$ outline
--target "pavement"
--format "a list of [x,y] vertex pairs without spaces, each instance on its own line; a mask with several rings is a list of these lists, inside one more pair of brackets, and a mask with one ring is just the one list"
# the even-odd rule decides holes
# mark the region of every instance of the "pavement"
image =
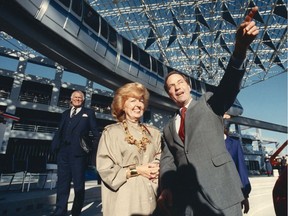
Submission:
[[[56,196],[56,190],[54,187],[51,191],[49,187],[43,189],[38,187],[37,179],[31,184],[30,191],[25,190],[23,193],[21,190],[21,181],[14,183],[8,191],[7,188],[7,181],[0,181],[0,216],[47,216],[51,214],[55,208]],[[246,216],[275,216],[272,197],[272,189],[278,177],[276,176],[269,177],[265,176],[249,177],[252,188],[249,199],[250,205],[250,210]],[[81,216],[102,216],[101,209],[101,187],[96,180],[86,181],[85,205],[84,205]],[[71,211],[74,195],[74,191],[71,189],[68,206],[68,210]]]
[[[36,178],[31,185],[29,190],[27,193],[27,183],[23,193],[22,190],[21,177],[17,182],[17,178],[11,186],[9,190],[7,186],[9,181],[2,180],[0,183],[0,216],[48,216],[52,214],[55,208],[56,198],[56,189],[52,188],[50,191],[50,186],[46,185],[49,187],[43,189],[39,187],[39,185]],[[85,201],[81,216],[102,216],[101,195],[101,186],[97,182],[97,180],[91,180],[85,182]],[[72,207],[74,196],[74,192],[73,187],[70,192],[70,195],[68,203],[69,214]]]
[[249,214],[244,214],[244,216],[276,216],[274,209],[272,193],[273,188],[275,183],[278,178],[278,176],[259,176],[255,177],[249,177],[252,189],[250,194],[249,195],[249,199],[250,209],[248,213]]

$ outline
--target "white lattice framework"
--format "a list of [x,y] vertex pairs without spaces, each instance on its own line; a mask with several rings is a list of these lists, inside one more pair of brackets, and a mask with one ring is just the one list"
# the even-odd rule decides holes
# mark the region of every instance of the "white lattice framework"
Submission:
[[242,85],[243,88],[265,80],[274,76],[287,72],[287,3],[280,0],[257,0],[253,1],[241,0],[237,1],[227,0],[204,0],[200,1],[174,0],[167,1],[161,0],[89,0],[90,5],[116,29],[121,34],[158,59],[173,67],[194,77],[214,85],[217,85],[223,74],[223,67],[225,68],[233,51],[235,34],[237,26],[241,23],[249,9],[255,5],[259,7],[259,12],[256,16],[255,19],[260,29],[260,34],[250,47],[248,58],[250,61],[248,65],[247,72]]
[[[257,5],[259,9],[259,13],[254,17],[260,29],[260,33],[256,40],[251,44],[248,56],[249,62],[242,86],[244,88],[278,75],[283,73],[287,73],[287,2],[280,0],[256,0],[252,1],[242,0],[235,1],[229,0],[201,0],[203,1],[173,0],[168,1],[160,0],[87,0],[94,9],[104,18],[122,35],[133,42],[138,46],[166,64],[176,69],[184,72],[197,79],[202,80],[213,85],[217,85],[222,77],[225,68],[233,51],[235,34],[237,26],[242,22],[249,8]],[[1,47],[8,47],[19,52],[23,52],[28,55],[41,55],[3,32],[0,32]]]

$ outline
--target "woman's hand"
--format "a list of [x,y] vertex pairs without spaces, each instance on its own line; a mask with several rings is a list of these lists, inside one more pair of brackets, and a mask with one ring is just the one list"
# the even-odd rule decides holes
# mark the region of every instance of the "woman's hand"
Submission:
[[140,165],[136,167],[138,174],[151,180],[158,179],[159,173],[159,163],[147,163],[149,164]]

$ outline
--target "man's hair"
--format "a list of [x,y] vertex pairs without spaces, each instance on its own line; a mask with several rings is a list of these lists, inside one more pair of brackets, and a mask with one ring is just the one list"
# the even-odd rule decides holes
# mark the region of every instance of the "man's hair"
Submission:
[[167,79],[172,75],[177,74],[183,77],[183,78],[190,87],[192,88],[190,78],[184,74],[175,70],[174,70],[170,72],[169,72],[165,78],[164,83],[164,88],[167,94],[169,91],[167,84]]
[[85,96],[83,92],[79,90],[75,90],[77,91],[73,91],[71,95],[71,101],[73,97],[76,93],[77,93],[81,94],[83,101],[85,100]]

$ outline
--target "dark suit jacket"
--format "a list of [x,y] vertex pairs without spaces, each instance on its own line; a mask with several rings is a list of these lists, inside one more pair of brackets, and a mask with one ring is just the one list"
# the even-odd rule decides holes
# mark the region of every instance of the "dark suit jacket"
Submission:
[[[82,107],[81,111],[74,116],[73,119],[72,124],[71,142],[70,144],[73,149],[72,153],[73,152],[77,155],[84,155],[87,153],[81,148],[80,143],[80,139],[84,136],[88,136],[89,130],[90,132],[91,130],[95,140],[99,139],[99,135],[97,129],[96,119],[95,112],[91,109],[87,109],[89,108]],[[58,130],[54,136],[51,146],[51,150],[56,153],[64,143],[64,137],[63,132],[65,124],[65,121],[70,118],[70,110],[72,109],[67,109],[69,110],[64,111],[62,115]]]
[[[227,70],[214,94],[210,92],[203,95],[198,101],[192,100],[186,112],[185,123],[185,143],[183,144],[175,129],[175,118],[173,118],[163,130],[164,143],[161,156],[160,169],[160,185],[161,189],[167,188],[173,191],[174,195],[174,201],[176,205],[184,205],[187,203],[196,201],[219,210],[227,208],[239,203],[244,199],[241,189],[242,185],[234,163],[224,144],[223,127],[223,115],[230,107],[233,103],[240,88],[240,83],[245,70],[237,70],[228,64]],[[203,198],[205,200],[198,200]]]

